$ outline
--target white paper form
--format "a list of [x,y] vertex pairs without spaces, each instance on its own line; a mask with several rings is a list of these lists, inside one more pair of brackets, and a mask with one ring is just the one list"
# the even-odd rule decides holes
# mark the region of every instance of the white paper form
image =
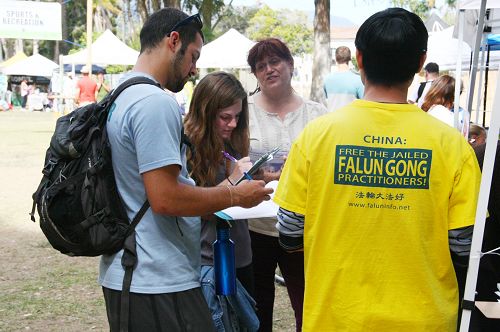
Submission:
[[[226,220],[230,220],[249,219],[253,218],[276,217],[278,210],[278,205],[272,200],[274,196],[274,192],[270,195],[272,199],[268,201],[264,201],[258,205],[252,208],[232,207],[223,210],[215,213],[219,217]],[[272,181],[268,183],[264,187],[271,188],[275,191],[278,185],[278,181]]]

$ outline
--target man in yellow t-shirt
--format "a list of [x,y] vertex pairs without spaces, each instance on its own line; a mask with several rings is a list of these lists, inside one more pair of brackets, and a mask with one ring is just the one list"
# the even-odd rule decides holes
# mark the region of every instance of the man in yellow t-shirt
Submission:
[[296,140],[290,152],[274,199],[280,207],[277,226],[281,245],[287,250],[304,250],[305,264],[305,293],[302,331],[422,331],[451,332],[456,330],[458,307],[458,289],[450,251],[465,257],[469,251],[480,179],[480,171],[472,149],[458,131],[433,118],[414,105],[407,104],[407,90],[415,73],[419,71],[425,61],[428,35],[423,22],[414,14],[399,8],[391,8],[373,15],[360,28],[356,36],[357,59],[365,89],[364,99],[353,101],[350,105],[312,121]]

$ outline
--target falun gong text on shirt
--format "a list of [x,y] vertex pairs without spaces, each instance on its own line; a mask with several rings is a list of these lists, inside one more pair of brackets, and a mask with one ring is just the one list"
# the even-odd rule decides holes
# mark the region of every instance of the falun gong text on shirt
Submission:
[[338,145],[336,149],[335,169],[334,180],[334,184],[374,187],[399,188],[429,189],[429,179],[432,157],[432,151],[425,149],[397,148],[384,148],[349,145]]

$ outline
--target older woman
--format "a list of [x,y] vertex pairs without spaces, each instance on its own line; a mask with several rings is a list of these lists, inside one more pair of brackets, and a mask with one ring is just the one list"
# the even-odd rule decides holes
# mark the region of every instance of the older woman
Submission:
[[[277,146],[283,151],[288,151],[293,141],[309,121],[328,112],[323,105],[304,99],[295,93],[291,85],[294,67],[294,61],[289,49],[281,40],[270,38],[258,42],[249,52],[248,63],[258,82],[257,92],[249,99],[250,141],[251,151],[261,153],[268,151]],[[284,278],[296,319],[296,330],[300,332],[302,323],[302,309],[304,286],[304,275],[303,252],[288,253],[280,247],[276,227],[276,218],[249,219],[249,226],[252,243],[255,289],[254,294],[258,309],[257,313],[260,321],[260,331],[271,331],[274,299],[274,276],[278,265]],[[279,179],[281,171],[265,173],[263,178],[267,181]]]

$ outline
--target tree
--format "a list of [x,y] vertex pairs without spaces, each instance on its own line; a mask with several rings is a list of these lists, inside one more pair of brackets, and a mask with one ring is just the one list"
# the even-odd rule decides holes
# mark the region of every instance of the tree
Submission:
[[232,28],[233,28],[243,34],[245,34],[250,25],[250,21],[255,15],[258,12],[259,8],[255,6],[248,7],[246,6],[240,6],[228,8],[224,17],[220,20],[218,25],[213,30],[215,36],[219,36],[227,31]]
[[305,12],[287,10],[275,11],[266,5],[256,12],[254,16],[250,19],[249,26],[246,32],[250,39],[255,40],[260,40],[270,37],[274,37],[283,40],[287,45],[293,55],[299,55],[312,52],[312,38],[313,34],[311,29],[304,24],[307,20]]
[[314,32],[314,47],[312,73],[312,79],[310,99],[314,101],[325,103],[325,97],[323,91],[323,78],[329,71],[331,62],[330,39],[330,0],[315,0]]

